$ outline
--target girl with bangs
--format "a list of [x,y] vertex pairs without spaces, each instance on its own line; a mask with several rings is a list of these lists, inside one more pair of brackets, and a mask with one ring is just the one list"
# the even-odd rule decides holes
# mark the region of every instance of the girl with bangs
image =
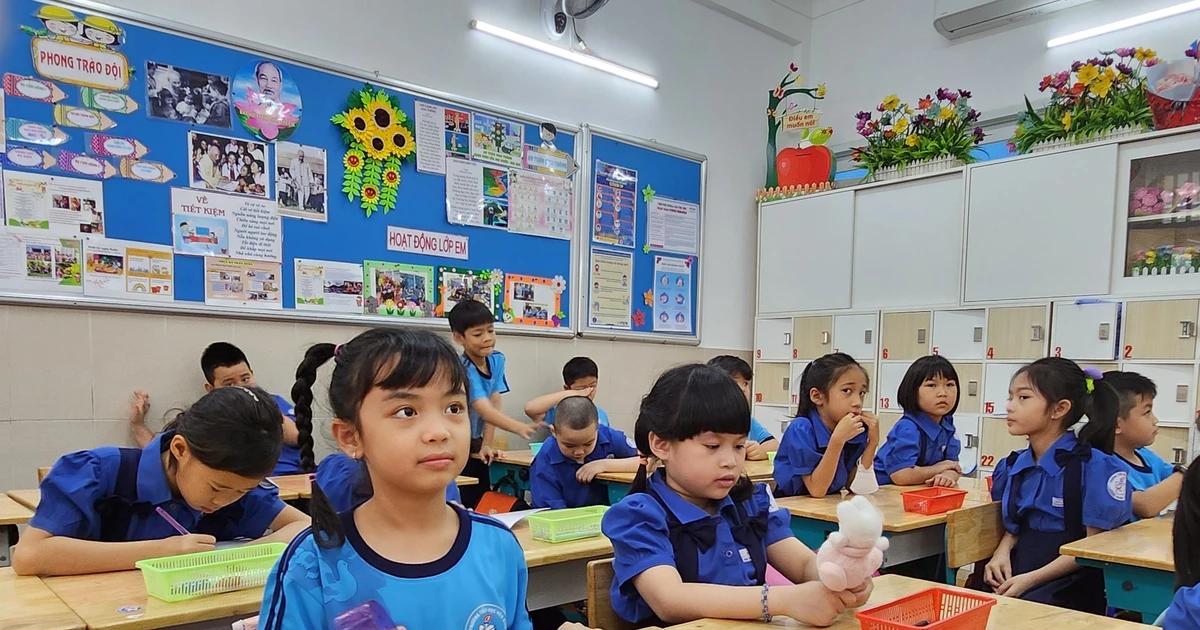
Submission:
[[958,462],[962,445],[956,434],[953,415],[959,402],[959,378],[953,365],[944,357],[932,355],[918,359],[910,366],[898,387],[897,399],[905,414],[892,428],[874,460],[875,474],[880,485],[892,484],[904,486],[924,484],[932,486],[955,488],[963,471]]
[[[818,582],[815,554],[791,535],[788,511],[777,508],[765,484],[753,484],[743,473],[751,417],[748,402],[735,382],[718,369],[699,364],[676,367],[663,374],[642,401],[634,432],[639,453],[661,464],[651,476],[643,463],[629,495],[605,514],[602,526],[614,549],[614,577],[611,594],[612,607],[624,620],[641,625],[669,625],[704,618],[767,620],[782,614],[810,625],[828,626],[846,609],[866,602],[872,587],[870,580],[849,591],[832,592]],[[764,581],[768,562],[795,585],[771,587]]]

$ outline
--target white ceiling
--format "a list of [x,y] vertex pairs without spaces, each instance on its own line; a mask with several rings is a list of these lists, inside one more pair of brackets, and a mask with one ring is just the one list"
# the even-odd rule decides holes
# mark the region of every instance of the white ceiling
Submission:
[[772,0],[776,3],[805,16],[814,19],[861,1],[863,0]]
[[807,40],[811,32],[812,20],[859,2],[864,0],[693,0],[697,3],[707,7],[791,45],[796,45]]

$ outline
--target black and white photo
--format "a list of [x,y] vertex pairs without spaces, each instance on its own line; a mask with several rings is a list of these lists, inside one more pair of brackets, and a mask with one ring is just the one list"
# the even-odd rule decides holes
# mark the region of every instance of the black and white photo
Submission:
[[326,155],[325,149],[283,141],[275,143],[276,151],[276,195],[279,214],[283,216],[323,222],[327,222]]
[[231,129],[230,98],[230,77],[148,61],[146,65],[147,105],[148,115],[153,118]]

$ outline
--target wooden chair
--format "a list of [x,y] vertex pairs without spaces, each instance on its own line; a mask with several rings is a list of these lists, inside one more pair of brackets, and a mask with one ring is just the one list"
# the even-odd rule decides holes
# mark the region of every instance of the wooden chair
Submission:
[[636,626],[625,621],[616,614],[611,605],[610,590],[615,575],[612,567],[613,559],[590,561],[587,566],[587,576],[588,594],[587,603],[589,627],[607,630],[633,630]]
[[981,561],[989,560],[999,544],[1005,532],[1002,519],[1001,505],[998,501],[981,506],[952,511],[947,514],[946,531],[947,566],[947,584],[955,584],[955,574],[959,568]]
[[52,467],[46,466],[48,467],[38,467],[37,472],[38,484],[40,484],[49,473]]

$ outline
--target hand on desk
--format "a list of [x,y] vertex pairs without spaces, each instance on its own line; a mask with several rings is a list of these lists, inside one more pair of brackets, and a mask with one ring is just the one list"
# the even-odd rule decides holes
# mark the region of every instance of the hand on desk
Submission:
[[591,483],[597,475],[605,472],[605,465],[608,460],[598,460],[589,462],[580,467],[576,474],[576,479],[581,483]]
[[746,448],[746,460],[751,461],[757,461],[766,460],[768,457],[767,453],[762,447],[760,443],[749,439],[745,444]]
[[862,605],[869,596],[872,587],[868,580],[865,587],[860,587],[859,594],[853,591],[833,592],[817,581],[806,582],[798,585],[776,587],[771,589],[768,594],[769,601],[775,604],[768,606],[773,615],[782,615],[808,625],[826,627],[832,625],[836,618],[849,607]]
[[212,535],[198,534],[187,534],[163,539],[170,556],[211,551],[215,549],[216,540]]
[[485,464],[489,464],[496,459],[504,457],[504,452],[486,444],[481,447],[479,454],[481,461]]
[[926,484],[934,487],[957,488],[957,483],[962,471],[960,465],[956,462],[948,460],[938,465],[942,470],[925,482]]

